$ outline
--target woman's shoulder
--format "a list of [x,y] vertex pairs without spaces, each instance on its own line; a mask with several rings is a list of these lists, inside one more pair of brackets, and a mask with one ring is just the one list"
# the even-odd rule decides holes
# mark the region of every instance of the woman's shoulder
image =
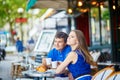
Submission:
[[68,54],[72,56],[76,54],[76,52],[72,51]]

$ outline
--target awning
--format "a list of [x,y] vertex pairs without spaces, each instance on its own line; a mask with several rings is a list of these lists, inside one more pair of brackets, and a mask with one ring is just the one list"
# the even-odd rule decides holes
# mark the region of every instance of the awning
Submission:
[[37,1],[38,0],[29,0],[27,4],[26,11],[27,11],[34,6]]
[[29,0],[27,6],[26,10],[28,11],[30,8],[41,8],[39,9],[48,8],[53,8],[59,10],[59,9],[66,10],[68,6],[67,7],[68,3],[67,0]]
[[53,15],[53,16],[50,17],[46,19],[42,22],[41,22],[43,27],[47,29],[48,28],[56,28],[56,26],[60,26],[58,27],[63,26],[68,26],[68,14],[67,16],[66,11],[62,11],[58,13]]

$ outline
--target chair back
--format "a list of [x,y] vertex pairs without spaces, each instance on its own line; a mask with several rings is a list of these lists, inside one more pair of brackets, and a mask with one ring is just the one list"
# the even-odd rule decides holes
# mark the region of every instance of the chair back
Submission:
[[93,74],[92,80],[106,80],[106,78],[114,72],[114,68],[112,67],[107,67],[99,71],[94,75]]
[[[101,53],[100,54],[100,50],[99,52],[90,52],[90,54],[95,62],[97,63],[97,61]],[[97,68],[97,66],[95,66],[91,65],[91,69]]]
[[92,56],[94,61],[97,62],[98,59],[101,53],[100,52],[100,51],[96,52],[90,52],[91,57]]
[[106,80],[120,80],[120,71],[116,72],[115,72],[109,76],[108,76]]
[[[96,52],[91,51],[90,54],[95,62],[97,63],[99,57],[101,53],[99,52],[101,51],[94,51]],[[95,66],[91,65],[91,75],[94,75],[97,71],[98,73],[98,66],[97,65]]]
[[35,62],[40,63],[42,63],[42,59],[41,55],[37,54],[35,58]]

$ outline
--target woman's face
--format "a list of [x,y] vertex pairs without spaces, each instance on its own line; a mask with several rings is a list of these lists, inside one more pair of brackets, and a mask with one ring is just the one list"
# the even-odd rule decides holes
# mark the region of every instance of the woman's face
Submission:
[[73,45],[77,45],[78,44],[78,40],[76,35],[75,32],[71,31],[67,40],[67,44],[71,46]]
[[58,50],[62,50],[66,45],[66,44],[63,38],[55,38],[54,45],[54,47]]

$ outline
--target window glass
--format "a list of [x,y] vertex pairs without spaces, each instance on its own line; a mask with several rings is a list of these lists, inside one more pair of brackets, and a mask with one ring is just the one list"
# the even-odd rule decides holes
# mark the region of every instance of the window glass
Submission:
[[[105,2],[102,6],[102,4],[100,5],[101,7],[100,6],[101,14],[101,29],[102,41],[102,45],[109,44],[111,43],[110,38],[110,14],[107,4],[109,4]],[[108,1],[107,0],[107,2],[108,2]]]
[[111,51],[111,45],[110,47],[111,41],[111,39],[110,32],[111,34],[110,29],[111,31],[110,26],[110,13],[109,8],[108,1],[104,2],[98,4],[101,6],[92,7],[90,11],[90,21],[91,19],[90,24],[91,28],[90,26],[91,36],[91,46],[93,51],[98,50],[101,52],[101,56],[99,58],[98,62],[111,62],[112,58]]
[[98,7],[94,7],[92,8],[91,9],[91,27],[92,41],[92,45],[99,45],[100,43],[100,29],[99,16],[99,12]]
[[90,20],[91,18],[91,44],[92,46],[97,45],[101,45],[99,44],[106,45],[111,44],[110,33],[110,14],[108,5],[108,1],[107,1],[103,3],[100,3],[100,9],[98,5],[98,7],[92,7],[90,11],[91,16]]

